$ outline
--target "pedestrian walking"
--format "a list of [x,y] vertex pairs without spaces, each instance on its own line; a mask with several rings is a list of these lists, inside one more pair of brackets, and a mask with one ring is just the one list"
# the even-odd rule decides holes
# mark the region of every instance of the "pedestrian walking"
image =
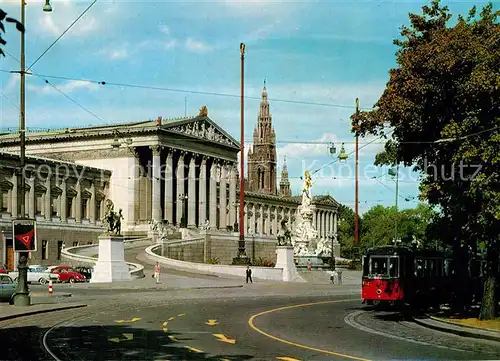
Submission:
[[158,261],[155,266],[155,269],[154,276],[156,280],[156,284],[158,284],[160,283],[160,279],[161,267]]
[[312,264],[310,260],[308,260],[306,264],[307,264],[307,270],[310,271],[312,270]]
[[246,273],[246,282],[247,284],[250,280],[250,283],[253,283],[252,276],[252,271],[249,266],[247,266]]

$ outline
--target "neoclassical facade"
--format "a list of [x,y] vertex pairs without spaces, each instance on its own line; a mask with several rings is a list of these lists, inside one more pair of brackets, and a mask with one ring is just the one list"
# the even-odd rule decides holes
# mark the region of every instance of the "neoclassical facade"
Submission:
[[[107,198],[109,182],[111,175],[110,171],[77,165],[76,164],[35,157],[27,157],[25,171],[25,192],[24,197],[25,217],[37,220],[37,251],[32,254],[32,263],[36,260],[37,264],[48,264],[60,259],[60,252],[63,245],[70,246],[97,241],[98,234],[102,232],[100,220],[104,214],[104,203]],[[19,156],[11,153],[0,152],[0,209],[1,213],[0,226],[2,233],[2,238],[0,242],[0,262],[8,265],[9,269],[13,269],[17,261],[13,250],[12,233],[12,220],[21,216],[20,191]]]
[[[232,230],[238,221],[239,179],[237,159],[240,144],[210,118],[206,107],[202,107],[197,116],[172,119],[159,117],[155,120],[142,121],[131,123],[79,128],[69,128],[27,133],[26,154],[40,161],[74,165],[78,174],[97,173],[94,179],[105,180],[103,187],[96,188],[88,178],[77,183],[70,181],[63,186],[52,181],[49,196],[33,199],[29,215],[69,225],[89,224],[97,225],[102,214],[102,205],[96,201],[108,198],[114,202],[115,210],[121,209],[123,214],[122,233],[127,236],[144,236],[151,230],[151,221],[165,221],[171,224],[196,228],[209,224],[211,229],[226,232]],[[247,234],[276,235],[281,227],[281,219],[287,219],[290,227],[295,219],[300,197],[292,197],[286,172],[280,182],[280,194],[273,187],[265,186],[265,192],[259,189],[245,190],[245,209],[244,226]],[[336,213],[338,205],[330,196],[314,197],[313,203],[316,208],[315,221],[321,237],[325,238],[336,232]],[[0,138],[0,149],[6,152],[18,153],[19,143],[17,134],[2,134]],[[57,202],[56,194],[67,201]],[[274,189],[274,194],[269,194],[269,189]],[[37,182],[34,186],[42,189]]]

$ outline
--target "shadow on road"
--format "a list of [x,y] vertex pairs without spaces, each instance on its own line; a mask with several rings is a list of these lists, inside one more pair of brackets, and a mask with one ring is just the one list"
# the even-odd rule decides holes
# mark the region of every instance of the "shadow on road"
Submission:
[[[63,327],[53,329],[47,337],[47,344],[49,348],[59,359],[71,361],[76,360],[134,360],[251,360],[255,360],[254,356],[238,354],[231,351],[231,347],[237,351],[234,345],[221,343],[210,334],[205,335],[213,339],[215,350],[228,350],[212,356],[203,350],[197,349],[195,345],[190,345],[192,339],[175,332],[164,332],[160,322],[158,322],[158,331],[120,325],[103,326]],[[42,347],[43,336],[49,329],[37,327],[13,327],[5,329],[0,329],[0,338],[2,346],[1,355],[1,360],[49,360],[53,359]]]

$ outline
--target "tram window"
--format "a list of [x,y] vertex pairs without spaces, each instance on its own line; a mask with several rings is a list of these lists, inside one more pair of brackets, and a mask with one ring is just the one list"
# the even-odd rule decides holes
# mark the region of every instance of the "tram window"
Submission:
[[436,266],[437,259],[426,259],[424,264],[425,268],[425,276],[435,276],[437,275]]
[[443,268],[443,260],[441,259],[437,259],[437,276],[439,276],[439,277],[443,276],[444,269]]
[[399,268],[399,276],[405,276],[407,272],[406,271],[406,258],[403,256],[399,258],[400,265]]
[[417,259],[415,259],[415,276],[419,277],[423,277],[424,275],[424,267],[423,260],[419,258]]
[[363,269],[363,276],[367,276],[369,273],[369,260],[368,256],[364,256],[363,259],[362,263]]
[[388,275],[388,271],[387,262],[388,261],[387,257],[371,257],[370,268],[371,274],[384,275]]
[[389,260],[389,275],[392,277],[398,277],[398,273],[399,259],[395,257],[391,257]]

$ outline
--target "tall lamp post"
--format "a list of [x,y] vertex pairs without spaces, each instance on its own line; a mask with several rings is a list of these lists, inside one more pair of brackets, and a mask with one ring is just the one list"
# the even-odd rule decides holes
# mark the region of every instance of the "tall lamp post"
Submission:
[[246,254],[245,246],[244,213],[244,148],[245,144],[244,139],[244,64],[245,44],[240,42],[241,68],[241,74],[240,78],[241,84],[241,91],[240,136],[240,178],[239,221],[239,231],[238,252],[237,257],[233,259],[233,264],[249,264],[250,261]]
[[398,190],[399,178],[399,164],[397,164],[395,169],[393,168],[389,169],[388,173],[391,177],[395,178],[396,186],[396,194],[395,203],[396,211],[395,220],[394,239],[395,243],[397,242],[398,238],[398,200],[399,194]]
[[[21,22],[25,30],[21,32],[21,37],[20,46],[21,50],[20,63],[20,147],[20,167],[18,175],[18,180],[19,190],[18,194],[19,214],[18,219],[26,219],[25,202],[25,162],[26,140],[25,133],[26,125],[25,110],[26,112],[25,93],[25,78],[26,74],[25,53],[25,42],[26,20],[25,12],[26,4],[25,0],[21,0]],[[18,286],[13,301],[16,306],[29,306],[31,303],[27,281],[27,264],[29,252],[22,252],[19,254],[18,271]],[[43,10],[45,12],[51,12],[52,8],[50,4],[50,0],[46,0]]]

